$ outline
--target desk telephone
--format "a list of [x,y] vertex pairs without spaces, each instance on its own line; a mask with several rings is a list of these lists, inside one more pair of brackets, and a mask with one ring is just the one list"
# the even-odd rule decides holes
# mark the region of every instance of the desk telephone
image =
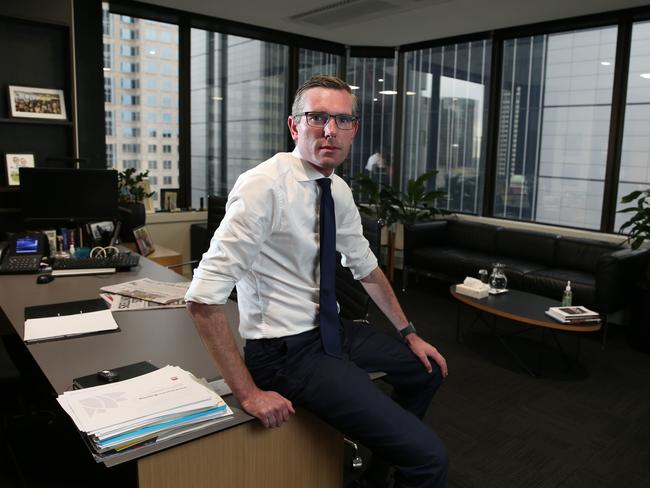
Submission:
[[46,242],[45,235],[41,233],[23,233],[12,235],[8,242],[3,242],[0,246],[0,274],[38,273],[40,269],[40,264],[43,257],[46,253]]

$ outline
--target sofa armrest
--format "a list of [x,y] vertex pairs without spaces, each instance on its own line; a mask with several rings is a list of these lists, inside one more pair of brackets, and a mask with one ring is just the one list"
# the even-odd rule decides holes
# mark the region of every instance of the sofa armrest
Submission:
[[414,249],[442,245],[445,241],[447,223],[446,219],[437,221],[424,222],[404,225],[404,263],[407,264],[410,260],[411,255]]
[[601,255],[597,261],[596,274],[596,300],[600,312],[610,313],[628,305],[633,294],[632,289],[634,285],[646,271],[650,254],[650,249],[640,249],[634,250],[625,248]]

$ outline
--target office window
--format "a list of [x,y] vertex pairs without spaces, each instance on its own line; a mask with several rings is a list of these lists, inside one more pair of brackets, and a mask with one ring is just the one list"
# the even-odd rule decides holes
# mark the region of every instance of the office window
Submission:
[[122,95],[121,98],[121,104],[125,106],[134,105],[139,105],[140,103],[140,97],[136,95]]
[[122,56],[131,57],[140,55],[139,54],[139,46],[123,45],[120,48],[120,52]]
[[130,159],[128,160],[123,160],[122,163],[123,169],[134,169],[139,170],[140,168],[140,161],[135,159]]
[[158,184],[158,177],[156,176],[149,176],[148,179],[151,187],[152,186],[157,186]]
[[[346,80],[351,87],[358,100],[359,129],[351,150],[349,160],[342,165],[340,174],[345,178],[351,178],[361,174],[369,175],[373,178],[386,184],[392,184],[394,176],[392,172],[393,152],[393,131],[397,90],[397,64],[395,58],[364,58],[354,57],[349,59]],[[372,155],[381,155],[381,164],[373,164],[378,158]]]
[[[196,29],[191,30],[191,91],[192,135],[191,144],[192,206],[198,207],[200,198],[212,194],[225,195],[242,172],[255,166],[277,152],[286,148],[288,133],[285,121],[289,111],[285,97],[288,62],[288,48],[282,45]],[[225,137],[221,129],[222,123],[226,124]]]
[[124,122],[136,122],[140,120],[140,113],[136,111],[122,111],[121,114],[121,121]]
[[[156,170],[158,165],[156,160],[149,160],[148,162],[148,166],[147,166],[149,170]],[[150,177],[149,177],[150,179],[152,178]]]
[[172,131],[168,129],[163,129],[162,132],[162,137],[165,138],[171,138],[172,136]]
[[160,50],[160,58],[169,60],[174,59],[174,51],[169,47],[162,47]]
[[178,40],[177,42],[178,35],[176,31],[172,32],[173,31],[161,31],[160,34],[160,42],[177,44]]
[[170,160],[164,160],[163,163],[163,169],[168,170],[168,169],[172,169],[172,161]]
[[140,128],[134,127],[123,127],[122,130],[123,137],[128,138],[140,137]]
[[104,44],[103,49],[103,66],[105,70],[109,70],[112,69],[113,65],[112,46],[109,44]]
[[113,103],[114,99],[113,83],[113,79],[110,77],[105,77],[104,80],[104,99],[105,103],[109,103],[109,104]]
[[617,33],[617,27],[598,28],[506,40],[504,45],[496,171],[494,216],[590,229],[600,228],[610,118]]
[[130,62],[122,61],[120,64],[120,70],[125,73],[135,73],[139,72],[139,63],[135,62],[134,63]]
[[172,183],[172,177],[170,176],[163,176],[163,185],[171,185]]
[[160,89],[163,91],[174,91],[172,80],[164,79],[160,81]]
[[114,128],[115,124],[114,119],[114,112],[108,109],[105,113],[105,131],[106,135],[111,135],[111,137],[114,133]]
[[139,89],[140,85],[140,80],[136,79],[126,78],[121,78],[120,83],[121,88],[126,90]]
[[340,76],[342,56],[334,54],[318,51],[300,48],[299,51],[299,78],[298,85],[301,85],[314,75],[327,75]]
[[172,97],[167,96],[163,96],[162,98],[161,96],[161,106],[165,108],[169,108],[173,106],[174,105]]
[[111,21],[112,17],[109,12],[106,5],[103,5],[102,15],[102,19],[103,35],[107,36],[111,35],[113,25]]
[[138,31],[134,29],[125,28],[121,28],[123,29],[120,29],[120,39],[125,40],[137,40],[138,38]]
[[115,156],[116,153],[114,144],[107,144],[106,147],[106,168],[111,169],[115,168],[116,159]]
[[163,145],[162,148],[162,152],[165,153],[171,153],[172,151],[172,146],[170,145]]
[[171,76],[175,74],[174,71],[175,67],[170,64],[166,63],[163,63],[160,68],[160,72],[162,75]]
[[[642,22],[633,24],[629,69],[628,75],[627,95],[619,177],[617,193],[617,203],[624,196],[635,190],[644,190],[650,187],[650,41],[650,22]],[[617,232],[621,225],[631,217],[630,213],[616,214],[615,229]],[[630,206],[618,204],[617,210]]]
[[446,198],[437,200],[436,206],[447,210],[476,214],[481,212],[486,161],[486,152],[488,107],[491,41],[486,40],[448,45],[405,53],[404,71],[405,89],[403,120],[403,135],[401,179],[403,185],[410,179],[415,178],[428,171],[438,170],[435,188],[446,192]]
[[[111,105],[111,109],[120,110],[121,115],[114,132],[106,135],[106,143],[115,145],[116,150],[115,159],[119,161],[135,161],[132,156],[141,152],[140,144],[133,144],[134,138],[144,136],[155,138],[162,128],[178,133],[178,59],[173,56],[164,62],[171,67],[171,76],[165,76],[165,94],[173,100],[165,109],[165,115],[157,115],[155,108],[149,108],[141,118],[140,112],[127,109],[138,108],[142,104],[148,107],[156,107],[159,103],[157,92],[162,80],[155,59],[155,52],[159,49],[156,42],[163,37],[158,35],[163,31],[167,33],[164,37],[169,40],[165,48],[174,52],[178,52],[178,29],[176,25],[132,17],[126,22],[121,15],[107,13],[108,6],[104,4],[104,17],[114,25],[114,34],[109,33],[104,38],[105,45],[112,45],[115,51],[126,57],[120,64],[122,75],[117,83],[122,90],[140,90],[136,92],[122,91],[117,98],[117,104]],[[162,171],[159,167],[149,168],[149,162],[145,161],[150,171],[150,183],[152,191],[159,191],[157,184],[161,179],[152,179],[157,171]],[[145,144],[146,154],[150,154],[154,157],[157,146],[153,144]],[[178,161],[170,168],[172,176],[178,174]],[[127,31],[140,32],[141,36],[126,34]],[[142,69],[146,74],[140,71],[139,59],[144,59]]]

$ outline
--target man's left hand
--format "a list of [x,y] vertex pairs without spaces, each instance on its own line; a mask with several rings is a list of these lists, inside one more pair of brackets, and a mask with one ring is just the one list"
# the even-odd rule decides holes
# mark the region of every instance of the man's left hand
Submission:
[[431,373],[433,368],[430,362],[429,358],[433,359],[439,367],[443,378],[448,377],[448,368],[445,358],[440,354],[436,348],[413,333],[408,335],[406,338],[406,342],[413,353],[417,356],[424,366],[428,373]]

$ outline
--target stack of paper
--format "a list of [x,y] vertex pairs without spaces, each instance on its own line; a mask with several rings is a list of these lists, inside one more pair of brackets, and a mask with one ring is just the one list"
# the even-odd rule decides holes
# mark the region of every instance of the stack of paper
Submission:
[[146,278],[103,287],[100,290],[108,293],[122,295],[160,304],[167,305],[177,303],[183,300],[190,284],[189,282],[162,282]]
[[601,320],[599,314],[582,306],[572,306],[568,307],[550,307],[545,313],[558,321],[567,324],[590,324],[599,323]]
[[78,428],[87,435],[93,448],[100,454],[112,450],[118,451],[146,442],[161,441],[220,421],[233,413],[225,402],[204,382],[178,367],[167,366],[153,372],[127,380],[84,389],[65,392],[56,399],[73,420]]

